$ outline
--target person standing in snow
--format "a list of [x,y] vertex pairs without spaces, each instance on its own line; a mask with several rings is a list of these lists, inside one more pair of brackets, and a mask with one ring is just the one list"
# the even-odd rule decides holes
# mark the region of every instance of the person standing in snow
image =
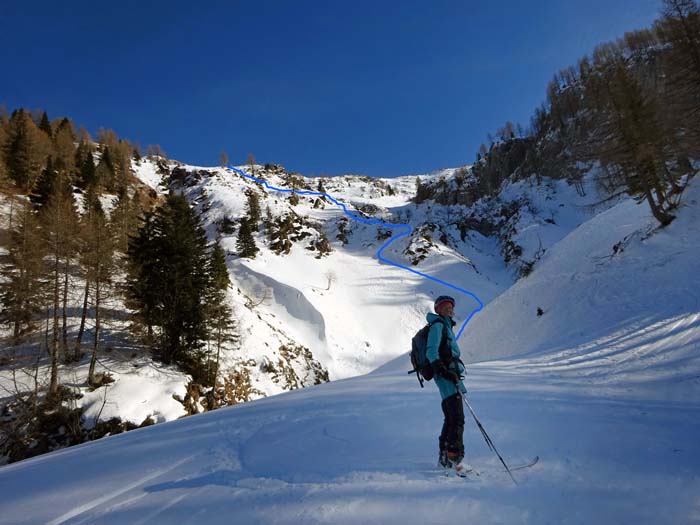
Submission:
[[462,380],[465,369],[460,359],[460,351],[452,329],[456,324],[453,320],[455,301],[451,296],[440,296],[435,300],[434,307],[435,313],[427,313],[427,320],[431,325],[427,338],[426,355],[434,371],[434,379],[442,398],[442,410],[445,418],[439,440],[439,464],[444,468],[454,468],[459,475],[471,470],[463,461],[465,452],[463,443],[464,415],[462,396],[467,390]]

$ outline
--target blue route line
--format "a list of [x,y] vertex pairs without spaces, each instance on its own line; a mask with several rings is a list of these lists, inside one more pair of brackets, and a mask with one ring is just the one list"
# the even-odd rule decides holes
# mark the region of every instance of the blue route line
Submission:
[[405,230],[397,235],[393,236],[385,243],[380,248],[377,253],[377,257],[379,261],[392,265],[453,289],[471,297],[477,302],[479,306],[471,312],[467,319],[463,323],[455,339],[459,339],[466,326],[475,314],[482,310],[484,305],[474,293],[406,266],[396,263],[387,259],[382,256],[382,252],[393,242],[402,237],[409,235],[412,231],[412,227],[408,224],[401,224],[387,223],[378,219],[367,219],[357,215],[347,209],[344,203],[338,201],[329,195],[325,193],[306,190],[301,191],[274,187],[269,185],[265,180],[253,177],[232,166],[226,166],[246,178],[262,184],[269,189],[276,191],[289,193],[293,192],[299,195],[312,195],[325,197],[342,208],[346,215],[353,219],[370,225],[377,224],[392,229],[404,228]]

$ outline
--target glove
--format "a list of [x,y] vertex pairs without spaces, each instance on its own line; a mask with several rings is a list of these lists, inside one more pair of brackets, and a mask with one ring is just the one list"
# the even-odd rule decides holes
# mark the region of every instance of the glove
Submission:
[[438,360],[431,363],[435,375],[442,377],[454,383],[458,383],[459,379],[458,374],[453,371],[448,369],[442,361]]
[[458,388],[462,394],[466,395],[467,393],[467,389],[463,382],[460,381],[458,384]]

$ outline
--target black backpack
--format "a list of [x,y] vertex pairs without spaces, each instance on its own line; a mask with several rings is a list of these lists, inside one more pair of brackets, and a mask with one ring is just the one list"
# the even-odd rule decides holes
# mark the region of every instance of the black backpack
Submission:
[[417,332],[412,339],[412,349],[410,355],[411,363],[414,368],[407,373],[409,374],[416,373],[419,383],[423,389],[423,380],[428,381],[433,379],[434,373],[431,365],[426,356],[428,334],[431,327],[436,323],[441,323],[443,326],[443,332],[440,345],[439,352],[440,359],[448,363],[452,360],[451,353],[448,344],[447,326],[440,317],[426,325]]

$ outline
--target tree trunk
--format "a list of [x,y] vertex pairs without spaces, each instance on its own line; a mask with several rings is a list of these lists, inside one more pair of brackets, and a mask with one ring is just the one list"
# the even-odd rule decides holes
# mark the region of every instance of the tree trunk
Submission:
[[221,330],[220,327],[217,331],[217,350],[216,365],[213,386],[216,387],[217,378],[218,378],[219,367],[220,357],[221,343],[222,337]]
[[8,232],[12,232],[13,222],[14,200],[14,192],[10,192],[10,197],[9,195],[10,203],[10,210],[9,217]]
[[58,390],[58,363],[59,323],[58,315],[59,305],[59,278],[60,274],[59,263],[59,258],[57,254],[54,257],[54,280],[53,303],[53,334],[51,348],[51,375],[49,392],[54,395]]
[[45,330],[44,339],[44,347],[48,355],[50,356],[51,354],[49,342],[49,336],[50,314],[50,308],[47,307],[46,316]]
[[[93,350],[89,369],[88,382],[91,385],[95,383],[95,377],[94,373],[99,343],[100,319],[100,280],[97,276],[95,286],[95,326],[93,346]],[[98,265],[98,273],[99,271],[99,263]]]
[[81,354],[80,348],[85,327],[89,295],[89,280],[86,275],[84,298],[82,312],[81,317],[81,321],[75,345],[74,352],[74,359],[76,362],[80,360]]
[[69,278],[69,260],[67,256],[64,262],[64,284],[62,302],[62,335],[61,348],[63,357],[66,362],[70,360],[68,353],[67,328],[67,302]]
[[[21,331],[21,321],[19,315],[15,316],[13,331],[13,345],[18,345]],[[23,308],[23,302],[27,293],[25,290],[20,296],[16,298],[18,304],[14,306],[19,313]],[[25,226],[23,233],[22,240],[23,247],[22,248],[23,253],[26,253],[28,231]],[[20,267],[20,282],[24,283],[26,278],[25,275],[25,267]],[[10,216],[10,225],[12,222],[12,210]],[[13,197],[11,197],[11,206],[14,201]],[[8,231],[12,232],[11,225]],[[26,288],[23,284],[21,288]]]
[[644,191],[646,199],[650,206],[653,215],[660,223],[664,227],[671,223],[675,217],[667,213],[655,202],[650,189],[647,186]]

